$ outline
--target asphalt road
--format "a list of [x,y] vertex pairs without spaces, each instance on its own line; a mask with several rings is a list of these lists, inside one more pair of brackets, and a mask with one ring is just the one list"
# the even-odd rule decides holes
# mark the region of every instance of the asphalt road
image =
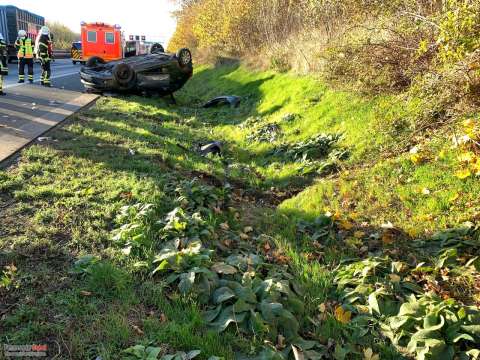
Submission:
[[[73,65],[71,59],[56,59],[52,64],[52,72],[51,81],[53,87],[63,89],[82,92],[84,88],[80,81],[79,73],[81,66],[81,64]],[[18,64],[14,63],[9,65],[9,75],[5,77],[4,89],[8,94],[8,89],[17,86],[23,86],[21,84],[17,84],[18,78]],[[36,63],[34,67],[34,83],[40,83],[41,68],[39,63]],[[27,66],[24,71],[27,75]],[[28,86],[28,80],[26,84],[24,86]]]

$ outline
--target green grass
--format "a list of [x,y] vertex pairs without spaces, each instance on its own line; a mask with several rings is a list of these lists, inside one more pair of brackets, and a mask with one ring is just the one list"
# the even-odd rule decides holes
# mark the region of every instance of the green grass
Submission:
[[[55,354],[60,348],[61,358],[85,359],[90,358],[117,359],[121,351],[135,344],[162,346],[169,350],[202,350],[201,359],[216,355],[231,360],[236,352],[248,353],[263,340],[239,334],[232,328],[220,335],[208,330],[202,316],[204,308],[191,296],[183,296],[165,284],[164,279],[151,277],[137,268],[134,261],[126,261],[112,239],[112,231],[120,226],[115,219],[123,206],[138,203],[155,203],[162,215],[172,210],[173,190],[183,180],[198,179],[221,188],[230,182],[235,196],[227,214],[213,213],[207,222],[215,228],[215,237],[224,236],[218,224],[228,221],[236,237],[246,225],[254,227],[255,240],[249,246],[264,254],[262,235],[270,239],[280,255],[287,255],[290,270],[305,289],[305,313],[301,321],[305,335],[326,344],[333,338],[341,349],[352,345],[358,359],[363,348],[372,347],[386,359],[397,359],[402,357],[388,342],[376,344],[372,335],[359,338],[349,325],[340,324],[331,313],[316,327],[309,319],[318,317],[319,306],[339,297],[334,281],[335,269],[346,257],[358,256],[358,249],[345,247],[343,242],[355,230],[365,231],[365,237],[382,231],[380,225],[390,220],[398,230],[416,238],[429,237],[433,232],[455,227],[477,216],[480,187],[474,177],[462,181],[453,175],[457,167],[457,153],[444,133],[424,145],[425,163],[414,165],[407,154],[386,157],[382,150],[392,144],[390,136],[377,130],[386,109],[399,112],[402,106],[391,97],[365,98],[352,93],[330,89],[318,79],[271,72],[256,73],[235,65],[216,68],[199,67],[190,82],[177,96],[178,107],[161,100],[135,97],[101,99],[94,107],[79,114],[49,135],[56,140],[31,146],[22,152],[18,164],[0,172],[0,270],[13,263],[17,268],[8,287],[0,287],[2,319],[0,323],[0,343],[48,343]],[[304,172],[306,165],[299,160],[273,158],[269,153],[282,143],[291,144],[308,139],[319,133],[342,133],[342,140],[335,146],[349,151],[349,158],[337,163],[337,170],[325,176]],[[353,229],[334,228],[336,238],[319,249],[309,234],[298,233],[298,220],[312,220],[328,211],[352,223]],[[248,142],[246,137],[258,127],[270,123],[280,124],[283,134],[277,142]],[[232,93],[243,98],[239,108],[202,109],[200,105],[211,97]],[[87,253],[102,258],[91,274],[80,276],[72,272],[74,261]],[[223,158],[198,156],[195,147],[210,140],[222,140],[225,144]],[[382,249],[394,252],[396,245]],[[401,249],[411,249],[404,242]]]

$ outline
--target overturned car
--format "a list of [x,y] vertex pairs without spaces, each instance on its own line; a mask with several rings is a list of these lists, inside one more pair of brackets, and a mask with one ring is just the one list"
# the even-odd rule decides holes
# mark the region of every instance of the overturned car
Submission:
[[108,62],[108,63],[97,57],[90,58],[80,72],[81,80],[87,90],[91,92],[127,92],[149,94],[157,94],[161,96],[170,95],[181,88],[193,74],[192,55],[188,49],[181,49],[175,54],[166,53],[161,48],[149,54],[131,57],[116,61]]

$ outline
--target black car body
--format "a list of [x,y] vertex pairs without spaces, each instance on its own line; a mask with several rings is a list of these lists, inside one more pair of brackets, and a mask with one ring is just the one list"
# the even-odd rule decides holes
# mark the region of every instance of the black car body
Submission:
[[105,63],[101,58],[92,58],[87,61],[86,66],[82,67],[80,74],[82,82],[87,89],[96,92],[114,91],[123,92],[141,92],[155,93],[162,96],[172,94],[183,86],[193,74],[192,56],[188,49],[181,49],[176,54],[164,53],[162,47],[161,51],[156,51],[150,54],[131,57],[116,61]]

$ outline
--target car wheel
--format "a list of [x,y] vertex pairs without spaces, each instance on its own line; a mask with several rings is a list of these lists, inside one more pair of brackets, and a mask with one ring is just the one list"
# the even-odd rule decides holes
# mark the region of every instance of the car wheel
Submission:
[[163,46],[159,43],[156,43],[152,45],[150,53],[153,54],[164,53],[165,51]]
[[87,62],[86,63],[86,67],[90,68],[94,68],[99,66],[99,65],[107,63],[101,58],[96,56],[92,56],[94,57],[89,58]]
[[184,48],[182,49],[181,49],[177,52],[176,56],[181,67],[185,67],[191,65],[192,61],[192,57],[191,53],[189,49]]
[[72,61],[72,64],[75,65],[78,63],[76,61]]
[[113,76],[116,81],[122,88],[127,89],[131,89],[135,85],[136,79],[136,75],[134,71],[130,65],[123,63],[115,65],[112,71]]

